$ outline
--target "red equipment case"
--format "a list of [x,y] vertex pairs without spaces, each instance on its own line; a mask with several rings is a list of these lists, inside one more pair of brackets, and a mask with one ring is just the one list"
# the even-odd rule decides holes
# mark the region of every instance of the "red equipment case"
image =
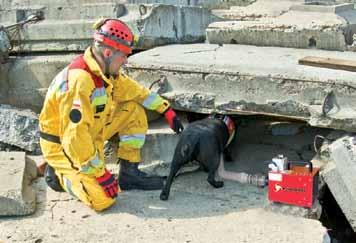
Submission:
[[[268,187],[268,197],[270,201],[277,202],[311,208],[316,197],[318,193],[319,168],[313,168],[312,163],[310,162],[301,162],[288,162],[287,166],[287,170],[280,172],[274,172],[270,171],[268,177],[269,182]],[[307,167],[304,165],[310,165]]]

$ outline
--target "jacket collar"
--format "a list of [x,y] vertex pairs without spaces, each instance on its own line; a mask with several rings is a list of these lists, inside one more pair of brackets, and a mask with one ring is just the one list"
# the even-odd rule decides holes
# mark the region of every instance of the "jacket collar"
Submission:
[[91,49],[91,47],[89,47],[85,50],[84,55],[84,59],[90,70],[96,75],[102,78],[106,83],[111,84],[113,83],[113,81],[105,76],[102,71],[99,64],[98,64],[93,55]]

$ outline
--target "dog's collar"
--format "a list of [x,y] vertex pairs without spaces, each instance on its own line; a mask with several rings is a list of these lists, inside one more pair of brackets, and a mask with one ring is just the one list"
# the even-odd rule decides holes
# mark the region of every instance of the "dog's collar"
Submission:
[[233,139],[233,138],[235,134],[235,125],[232,119],[228,116],[224,116],[223,122],[224,122],[228,129],[229,137],[228,141],[227,142],[226,147],[230,144]]

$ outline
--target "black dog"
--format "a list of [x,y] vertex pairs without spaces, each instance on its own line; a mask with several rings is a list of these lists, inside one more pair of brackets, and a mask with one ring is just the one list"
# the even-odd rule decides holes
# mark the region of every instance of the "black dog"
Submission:
[[215,180],[215,175],[218,169],[224,171],[222,156],[225,152],[228,157],[229,155],[226,148],[233,138],[235,133],[235,126],[233,121],[230,117],[222,115],[215,115],[214,117],[210,117],[191,123],[182,133],[179,141],[176,147],[171,165],[171,169],[165,185],[160,195],[160,200],[167,200],[170,192],[170,188],[174,178],[181,167],[187,163],[194,160],[198,161],[205,171],[208,171],[208,176],[207,180],[213,187],[218,188],[223,187],[224,182]]

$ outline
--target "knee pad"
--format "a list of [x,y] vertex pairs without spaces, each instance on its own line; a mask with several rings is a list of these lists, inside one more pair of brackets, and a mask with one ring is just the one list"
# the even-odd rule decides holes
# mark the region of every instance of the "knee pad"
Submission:
[[44,172],[44,177],[46,182],[49,187],[55,191],[60,192],[64,192],[64,190],[61,185],[59,181],[59,179],[57,175],[55,174],[55,170],[51,166],[47,164],[47,165]]

